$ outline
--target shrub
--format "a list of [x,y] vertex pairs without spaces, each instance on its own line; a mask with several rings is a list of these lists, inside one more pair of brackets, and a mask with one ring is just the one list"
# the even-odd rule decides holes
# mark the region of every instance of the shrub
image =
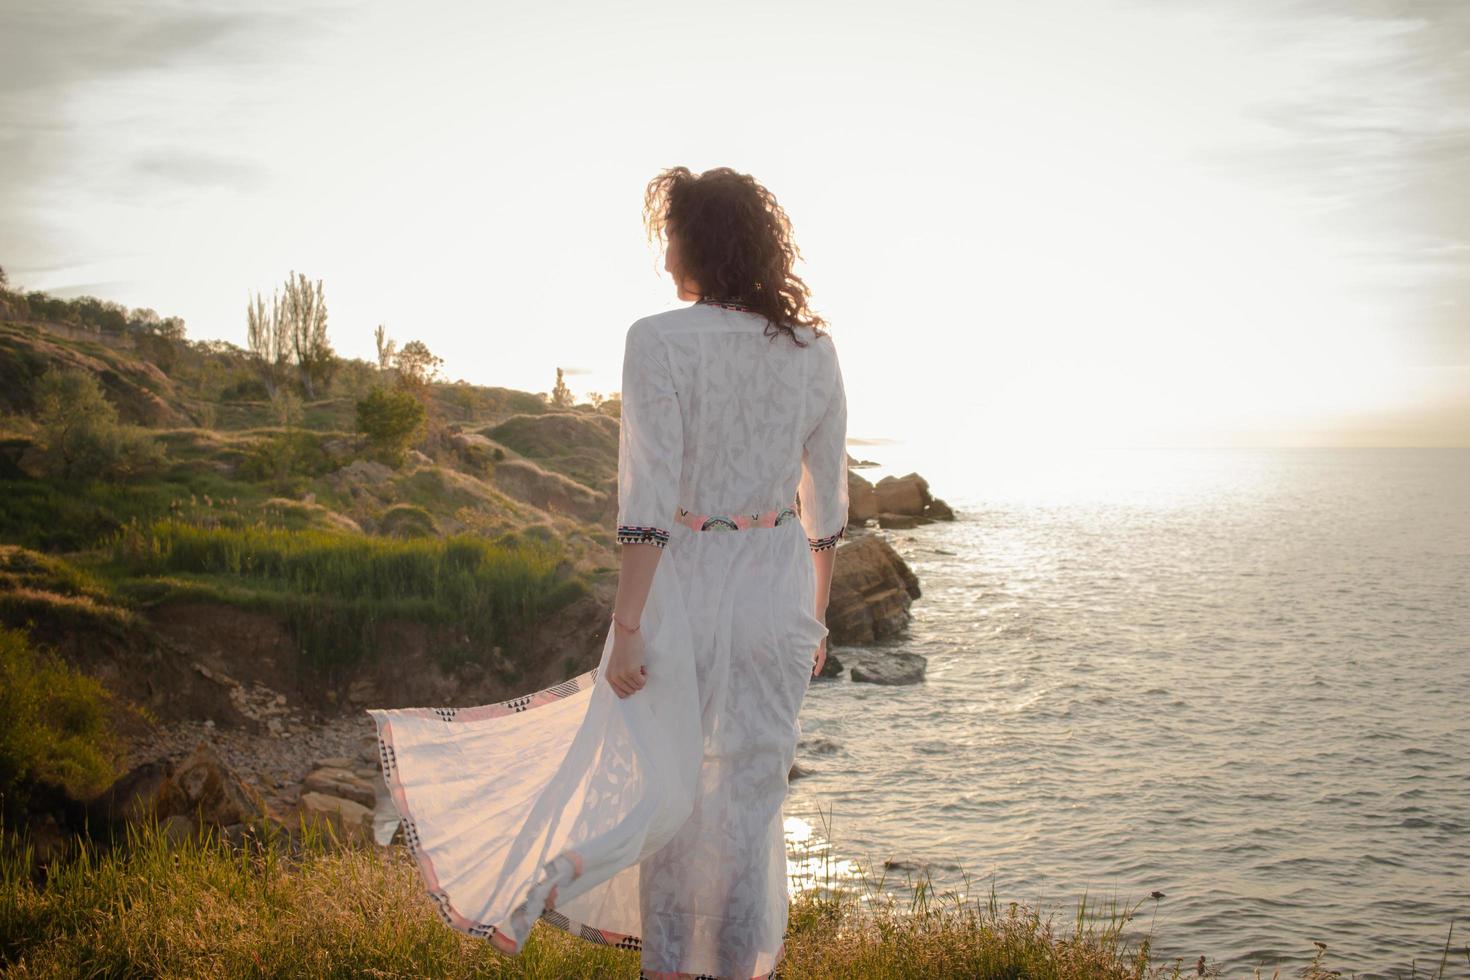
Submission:
[[385,511],[381,519],[380,530],[382,534],[397,537],[430,537],[438,534],[438,528],[431,514],[421,506],[410,504],[396,504]]
[[323,449],[320,438],[310,431],[292,430],[259,440],[251,445],[238,465],[236,473],[240,478],[264,481],[285,481],[298,476],[320,476],[334,469],[332,461]]
[[115,408],[107,400],[100,384],[92,373],[82,370],[51,367],[37,380],[36,419],[42,464],[46,474],[66,480],[96,478],[131,478],[157,469],[164,460],[162,448],[140,429],[119,424]]
[[356,404],[358,431],[365,433],[374,452],[383,462],[396,467],[401,465],[408,447],[425,426],[426,412],[421,402],[410,391],[378,387]]
[[105,789],[117,776],[117,762],[108,711],[110,695],[97,680],[79,673],[51,653],[33,649],[24,630],[0,627],[0,718],[6,719],[0,726],[0,788],[7,822],[23,813],[35,787],[44,785],[63,789],[74,799],[85,799]]
[[270,397],[270,393],[264,382],[259,377],[247,376],[239,379],[222,390],[219,396],[222,401],[267,401]]

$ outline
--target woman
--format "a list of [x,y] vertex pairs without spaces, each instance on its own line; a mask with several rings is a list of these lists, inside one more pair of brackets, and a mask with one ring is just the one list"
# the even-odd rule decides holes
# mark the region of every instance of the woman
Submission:
[[687,307],[639,319],[627,331],[623,370],[617,530],[622,562],[612,621],[598,668],[555,687],[507,702],[466,709],[373,709],[388,784],[430,893],[448,924],[517,954],[538,918],[596,943],[640,949],[643,976],[748,978],[770,976],[781,957],[788,912],[782,805],[799,732],[799,704],[825,657],[825,615],[835,549],[847,522],[846,400],[835,349],[821,319],[807,310],[807,287],[790,267],[797,256],[787,216],[770,193],[750,177],[722,167],[696,175],[679,166],[655,176],[646,190],[644,218],[649,237],[666,241],[665,265]]

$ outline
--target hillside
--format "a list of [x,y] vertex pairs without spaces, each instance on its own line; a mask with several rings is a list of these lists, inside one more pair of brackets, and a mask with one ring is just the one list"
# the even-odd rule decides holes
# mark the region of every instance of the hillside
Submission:
[[[494,700],[521,686],[589,666],[599,647],[593,634],[550,659],[527,640],[550,610],[572,606],[572,621],[596,622],[612,584],[617,418],[586,405],[556,412],[537,394],[461,384],[430,384],[426,393],[431,425],[397,468],[376,459],[355,425],[355,403],[383,377],[377,366],[345,360],[321,398],[292,406],[270,398],[246,354],[226,344],[174,341],[163,356],[121,337],[65,324],[0,320],[0,512],[0,623],[20,626],[165,719],[209,718],[223,725],[252,724],[196,669],[263,686],[326,712],[368,677],[393,704],[449,694]],[[62,480],[46,474],[35,416],[39,383],[49,368],[81,369],[95,376],[121,422],[138,428],[163,451],[156,468],[128,479]],[[533,616],[505,613],[493,636],[466,626],[475,609],[438,592],[444,573],[474,542],[488,551],[483,561],[520,561],[517,583],[506,585]],[[314,567],[305,586],[298,570],[249,575],[209,555],[296,549],[309,539],[312,555],[290,559]],[[363,609],[364,580],[410,560],[429,563],[422,582],[399,572],[391,590]],[[354,570],[327,585],[325,568]],[[479,683],[465,683],[466,664],[480,669]]]

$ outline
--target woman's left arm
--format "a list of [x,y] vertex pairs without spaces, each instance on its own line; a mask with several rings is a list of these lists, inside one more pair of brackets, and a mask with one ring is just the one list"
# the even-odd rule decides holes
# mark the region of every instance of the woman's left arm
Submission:
[[666,348],[647,319],[635,322],[627,332],[623,369],[619,455],[617,538],[621,553],[618,591],[614,609],[614,640],[608,668],[608,681],[621,698],[640,690],[646,680],[640,620],[664,546],[668,543],[678,499],[683,458],[683,423]]
[[[617,594],[614,605],[614,641],[608,667],[608,681],[620,697],[626,697],[642,688],[646,680],[640,620],[663,549],[656,544],[622,544]],[[624,627],[636,627],[631,633]]]

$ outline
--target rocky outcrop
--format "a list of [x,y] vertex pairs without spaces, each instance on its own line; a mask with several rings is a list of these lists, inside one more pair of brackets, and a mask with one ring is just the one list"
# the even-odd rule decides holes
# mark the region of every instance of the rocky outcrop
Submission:
[[118,826],[155,819],[175,838],[198,830],[201,825],[217,827],[237,836],[241,827],[275,820],[261,795],[224,762],[210,744],[201,742],[191,755],[173,764],[153,760],[135,767],[87,805],[90,817],[100,825]]
[[329,829],[339,842],[368,843],[373,841],[373,809],[351,800],[318,792],[309,791],[303,793],[301,799],[301,815],[304,823],[308,826],[316,825],[318,829]]
[[923,656],[911,653],[893,652],[866,658],[861,663],[852,665],[850,676],[853,681],[886,685],[908,685],[921,683],[924,679],[927,662]]
[[860,525],[871,519],[876,519],[880,511],[878,495],[872,483],[856,472],[849,470],[847,475],[849,496],[849,524]]
[[939,520],[955,520],[953,510],[941,499],[933,497],[926,479],[913,472],[901,477],[887,476],[874,485],[878,511],[876,515],[881,527],[895,529],[909,528]]
[[894,636],[908,625],[910,604],[921,595],[917,577],[889,543],[880,535],[868,534],[841,546],[836,551],[827,615],[831,643],[839,645],[859,645]]
[[947,503],[938,498],[932,498],[924,514],[933,520],[952,521],[956,519],[954,512]]
[[879,480],[875,487],[880,512],[885,513],[921,516],[925,507],[932,498],[927,481],[916,473],[910,473],[901,477],[888,476]]
[[833,678],[841,676],[844,666],[840,660],[829,650],[824,660],[823,665],[817,676],[821,678]]
[[[309,774],[303,782],[303,789],[308,792],[313,792],[346,799],[371,809],[376,805],[376,795],[373,785],[365,779],[361,778],[345,766],[322,766]],[[350,765],[352,760],[341,760]]]
[[192,754],[179,763],[154,796],[154,811],[160,818],[177,815],[189,817],[197,816],[206,823],[224,827],[270,816],[268,810],[259,794],[222,761],[212,746],[202,742]]

